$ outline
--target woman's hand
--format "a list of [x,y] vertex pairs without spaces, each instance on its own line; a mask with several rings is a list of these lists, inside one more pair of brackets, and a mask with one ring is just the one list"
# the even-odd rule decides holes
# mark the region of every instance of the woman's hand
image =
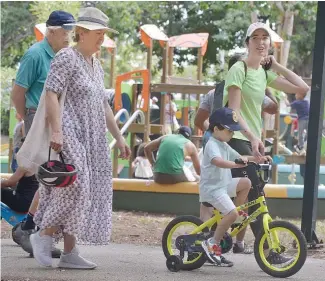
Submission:
[[63,140],[63,135],[61,131],[56,131],[52,132],[50,144],[51,147],[54,151],[59,152],[62,150]]
[[260,64],[263,66],[266,66],[266,70],[269,70],[270,69],[276,72],[277,72],[278,63],[273,55],[269,55],[269,56],[264,57],[261,62]]
[[123,137],[122,136],[117,139],[116,146],[120,151],[120,153],[119,157],[123,159],[128,159],[130,157],[131,153],[131,151],[129,147],[126,143]]
[[257,138],[255,138],[252,140],[251,141],[253,156],[259,161],[261,161],[264,156],[264,146],[263,142],[259,139]]

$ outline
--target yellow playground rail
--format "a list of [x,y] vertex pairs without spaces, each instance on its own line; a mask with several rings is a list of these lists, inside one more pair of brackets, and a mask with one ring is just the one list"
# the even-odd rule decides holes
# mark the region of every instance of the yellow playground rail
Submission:
[[1,152],[2,152],[9,149],[9,145],[7,142],[6,144],[2,144],[1,147]]

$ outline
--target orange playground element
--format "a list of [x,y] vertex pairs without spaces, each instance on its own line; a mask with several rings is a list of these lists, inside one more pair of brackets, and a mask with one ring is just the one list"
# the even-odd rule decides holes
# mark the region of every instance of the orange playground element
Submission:
[[147,70],[136,70],[138,71],[134,71],[123,74],[116,77],[115,96],[114,103],[114,107],[115,111],[122,109],[122,104],[121,85],[122,81],[133,79],[143,79],[142,97],[144,101],[143,105],[141,108],[142,111],[147,112],[149,108],[149,99],[150,95],[149,90],[150,92],[149,85],[149,71]]

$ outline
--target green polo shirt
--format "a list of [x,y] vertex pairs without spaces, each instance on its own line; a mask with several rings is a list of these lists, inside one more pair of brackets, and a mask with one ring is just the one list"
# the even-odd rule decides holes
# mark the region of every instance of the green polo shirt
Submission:
[[25,108],[32,108],[36,109],[38,105],[43,88],[50,68],[50,64],[55,55],[55,54],[52,48],[49,44],[46,38],[43,41],[36,43],[30,47],[28,51],[25,53],[20,62],[20,66],[16,78],[15,83],[23,88],[27,89],[25,96],[26,100]]

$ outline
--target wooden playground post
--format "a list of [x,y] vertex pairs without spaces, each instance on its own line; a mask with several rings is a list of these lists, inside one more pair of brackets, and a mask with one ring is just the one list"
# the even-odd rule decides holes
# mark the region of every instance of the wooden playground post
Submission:
[[149,39],[150,43],[149,44],[147,55],[147,68],[149,71],[149,78],[151,81],[151,76],[152,60],[153,45],[153,41],[150,37]]
[[[202,47],[200,47],[199,49],[198,47],[197,60],[197,79],[199,86],[202,82],[202,74],[203,62]],[[197,126],[194,126],[194,135],[198,135],[198,130]],[[198,94],[196,97],[197,102],[199,103],[200,99],[200,97]],[[196,139],[195,141],[195,145],[198,147],[199,147],[199,143]],[[198,107],[196,107],[196,110],[198,110]]]
[[[170,51],[169,49],[168,42],[166,42],[163,51],[163,71],[162,76],[161,83],[166,83],[167,81],[168,72],[169,67],[168,60]],[[165,107],[166,102],[165,95],[161,94],[160,113],[160,124],[165,124],[165,111],[163,110]]]
[[[168,59],[167,63],[168,67],[167,72],[167,77],[171,77],[173,73],[173,61],[174,47],[168,47]],[[161,124],[163,124],[165,129],[165,111],[164,107],[162,111],[161,109],[161,115],[163,115],[163,119],[161,119]],[[166,101],[166,95],[163,95],[164,105],[165,107]],[[170,109],[171,111],[171,106]],[[164,133],[165,135],[165,132]]]
[[[134,148],[135,144],[136,134],[135,133],[131,133],[130,140],[131,154],[129,160],[129,178],[131,178],[133,177],[132,166],[133,159],[135,159]],[[137,109],[137,99],[136,95],[137,91],[137,86],[138,85],[134,84],[132,86],[132,102],[131,106],[132,112],[135,112]]]
[[115,62],[116,50],[115,48],[111,50],[111,57],[110,70],[109,87],[109,88],[113,88],[114,82],[115,66]]
[[202,51],[202,47],[198,48],[198,55],[197,64],[198,62],[197,69],[197,76],[198,84],[200,85],[202,81],[202,74],[203,60]]
[[168,61],[168,43],[166,43],[163,49],[163,57],[162,68],[162,72],[161,83],[166,83],[167,79],[167,75]]
[[[149,142],[150,140],[150,111],[151,113],[150,106],[150,93],[149,91],[149,96],[147,112],[146,110],[145,115],[145,119],[144,136],[144,140],[145,142]],[[152,65],[152,59],[153,45],[153,41],[150,37],[149,39],[150,41],[148,49],[147,58],[147,68],[149,72],[149,86],[150,88],[151,81],[151,77],[152,77],[151,73]]]
[[167,76],[172,76],[173,68],[173,59],[174,47],[169,47],[168,50],[169,48],[168,53],[168,69]]

